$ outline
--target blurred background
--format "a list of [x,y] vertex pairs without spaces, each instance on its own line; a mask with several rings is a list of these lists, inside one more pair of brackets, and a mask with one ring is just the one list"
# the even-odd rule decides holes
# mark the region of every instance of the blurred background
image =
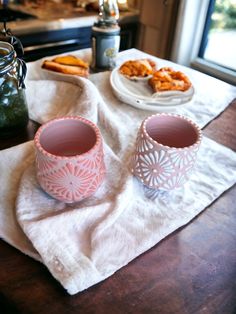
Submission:
[[[132,48],[136,48],[161,58],[168,59],[181,64],[192,67],[235,85],[236,57],[236,0],[117,0],[120,15],[118,22],[121,28],[121,38],[120,51]],[[7,0],[1,0],[0,15],[1,29],[5,22],[15,36],[19,37],[24,47],[25,53],[25,60],[29,62],[50,55],[91,47],[91,28],[97,19],[99,6],[97,0]]]

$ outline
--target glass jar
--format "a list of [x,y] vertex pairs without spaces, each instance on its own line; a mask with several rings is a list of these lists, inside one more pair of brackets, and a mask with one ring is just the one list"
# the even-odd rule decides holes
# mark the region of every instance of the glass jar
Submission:
[[16,53],[12,45],[6,42],[0,41],[0,137],[7,137],[15,134],[25,128],[28,122],[28,109],[25,96],[24,85],[24,79],[26,68],[24,64],[21,60],[17,58]]

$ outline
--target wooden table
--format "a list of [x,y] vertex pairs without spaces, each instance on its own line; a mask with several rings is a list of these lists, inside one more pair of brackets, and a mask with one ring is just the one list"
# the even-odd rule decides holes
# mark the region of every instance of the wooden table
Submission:
[[[66,292],[43,265],[26,256],[4,242],[0,240],[0,313],[20,313],[24,314],[37,313],[54,313],[58,314],[75,313],[118,314],[134,313],[157,314],[172,313],[176,314],[193,313],[233,313],[236,309],[236,185],[226,192],[202,213],[186,226],[173,233],[150,250],[140,256],[106,280],[74,296],[69,296]],[[236,151],[236,98],[224,112],[204,129],[204,134],[222,144]],[[33,138],[38,125],[30,122],[27,131],[13,139],[0,140],[0,149],[12,146]]]

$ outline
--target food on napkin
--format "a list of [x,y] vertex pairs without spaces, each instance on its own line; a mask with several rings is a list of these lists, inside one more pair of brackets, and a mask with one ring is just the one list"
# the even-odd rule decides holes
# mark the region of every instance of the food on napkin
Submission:
[[72,55],[68,55],[64,56],[61,56],[53,58],[55,59],[49,60],[45,60],[43,63],[42,68],[66,74],[78,75],[79,76],[88,77],[89,73],[89,64],[77,57]]
[[156,66],[156,63],[153,61],[149,59],[140,59],[138,60],[131,60],[127,61],[120,66],[119,71],[122,74],[131,79],[138,78],[147,78],[151,76],[155,70]]
[[150,78],[148,82],[149,84],[152,88],[154,92],[165,91],[184,91],[188,90],[191,86],[192,85],[189,79],[185,74],[180,71],[174,71],[172,68],[168,67],[164,67],[154,72],[152,77]]

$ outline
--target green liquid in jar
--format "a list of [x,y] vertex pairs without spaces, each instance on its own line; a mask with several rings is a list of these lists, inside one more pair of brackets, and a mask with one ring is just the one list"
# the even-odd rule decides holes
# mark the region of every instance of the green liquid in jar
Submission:
[[[4,77],[0,77],[0,137],[5,137],[19,132],[23,128],[27,125],[28,121],[28,111],[25,96],[24,89],[18,88],[18,81],[16,78],[8,76],[5,80]],[[1,50],[0,53],[1,56]]]
[[8,54],[8,51],[4,49],[1,49],[0,47],[0,58],[2,58]]

